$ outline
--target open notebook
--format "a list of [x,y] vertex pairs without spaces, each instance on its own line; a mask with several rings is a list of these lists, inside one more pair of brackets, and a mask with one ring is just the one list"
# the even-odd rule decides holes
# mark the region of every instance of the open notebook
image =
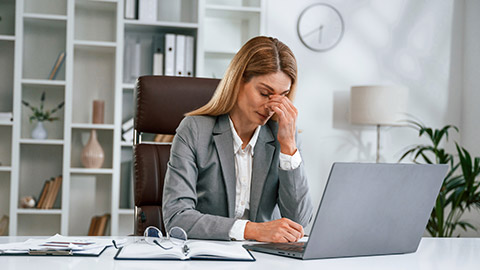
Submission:
[[241,243],[227,242],[218,242],[199,240],[189,240],[187,243],[189,250],[188,252],[184,252],[182,246],[175,246],[171,249],[165,250],[155,245],[148,244],[144,242],[132,243],[126,245],[119,250],[115,256],[115,259],[120,260],[221,260],[244,261],[255,261],[255,259],[247,250],[242,247]]

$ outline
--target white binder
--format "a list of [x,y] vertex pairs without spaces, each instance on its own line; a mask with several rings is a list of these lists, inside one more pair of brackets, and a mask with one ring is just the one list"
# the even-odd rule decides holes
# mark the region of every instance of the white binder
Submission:
[[175,76],[185,76],[185,50],[186,36],[184,35],[176,35],[176,39],[175,44],[176,48],[175,51]]
[[136,13],[135,15],[137,1],[135,0],[125,0],[125,18],[128,19],[136,19],[135,17]]
[[185,68],[186,72],[185,76],[192,77],[193,77],[194,71],[194,37],[192,36],[188,36],[186,37],[185,60]]
[[175,74],[175,34],[166,34],[165,37],[165,67],[164,65],[165,71],[165,75],[170,76],[174,76]]
[[156,21],[157,19],[157,0],[139,0],[138,3],[139,6],[138,15],[140,21]]

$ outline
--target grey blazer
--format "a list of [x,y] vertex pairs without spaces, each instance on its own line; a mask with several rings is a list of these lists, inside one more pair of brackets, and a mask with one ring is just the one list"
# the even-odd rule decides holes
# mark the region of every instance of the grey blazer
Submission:
[[[167,230],[175,225],[184,229],[190,238],[230,240],[229,233],[235,221],[234,215],[235,209],[236,182],[232,132],[227,114],[216,117],[212,116],[190,116],[183,119],[178,128],[173,143],[165,179],[163,195],[163,217]],[[254,150],[250,199],[249,220],[256,222],[270,221],[282,217],[288,218],[304,226],[308,224],[312,216],[312,205],[303,163],[296,169],[287,171],[280,169],[279,164],[280,146],[276,138],[278,127],[277,123],[270,120],[261,129]]]

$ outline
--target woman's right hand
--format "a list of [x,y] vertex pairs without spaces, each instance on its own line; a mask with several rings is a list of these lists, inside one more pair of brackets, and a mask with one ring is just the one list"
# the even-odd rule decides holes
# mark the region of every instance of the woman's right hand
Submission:
[[285,218],[281,218],[273,221],[259,223],[253,222],[248,221],[245,228],[244,237],[247,240],[254,240],[264,242],[296,242],[304,236],[304,232],[303,227],[299,224],[289,219]]

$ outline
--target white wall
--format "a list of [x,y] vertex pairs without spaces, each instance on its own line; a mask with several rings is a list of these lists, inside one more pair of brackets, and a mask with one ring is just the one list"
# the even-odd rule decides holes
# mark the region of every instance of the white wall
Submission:
[[[349,90],[352,85],[373,84],[398,84],[407,86],[410,90],[408,112],[421,120],[426,124],[438,128],[448,124],[460,126],[466,134],[463,139],[470,144],[476,144],[478,154],[480,147],[476,140],[479,129],[478,122],[478,88],[480,77],[478,66],[479,58],[478,41],[480,37],[479,17],[473,15],[478,14],[480,1],[472,0],[468,5],[471,19],[477,26],[466,29],[470,38],[476,31],[475,42],[467,40],[471,52],[477,54],[476,58],[463,64],[463,1],[409,0],[300,0],[296,1],[282,0],[267,0],[266,34],[278,38],[289,46],[296,55],[299,68],[299,86],[295,104],[299,110],[298,126],[302,131],[303,156],[306,164],[314,205],[318,205],[332,163],[336,161],[375,161],[376,132],[374,127],[353,126],[348,123]],[[338,9],[345,21],[345,33],[342,41],[333,50],[321,53],[311,51],[302,45],[296,34],[296,21],[300,13],[306,6],[319,2],[330,3]],[[404,127],[382,128],[381,162],[397,162],[407,146],[422,142],[414,130]],[[462,68],[476,70],[471,75],[476,81],[463,77]],[[470,87],[464,98],[469,104],[462,99],[462,84]],[[460,141],[460,136],[452,136],[455,140]],[[469,113],[475,107],[477,114]]]

